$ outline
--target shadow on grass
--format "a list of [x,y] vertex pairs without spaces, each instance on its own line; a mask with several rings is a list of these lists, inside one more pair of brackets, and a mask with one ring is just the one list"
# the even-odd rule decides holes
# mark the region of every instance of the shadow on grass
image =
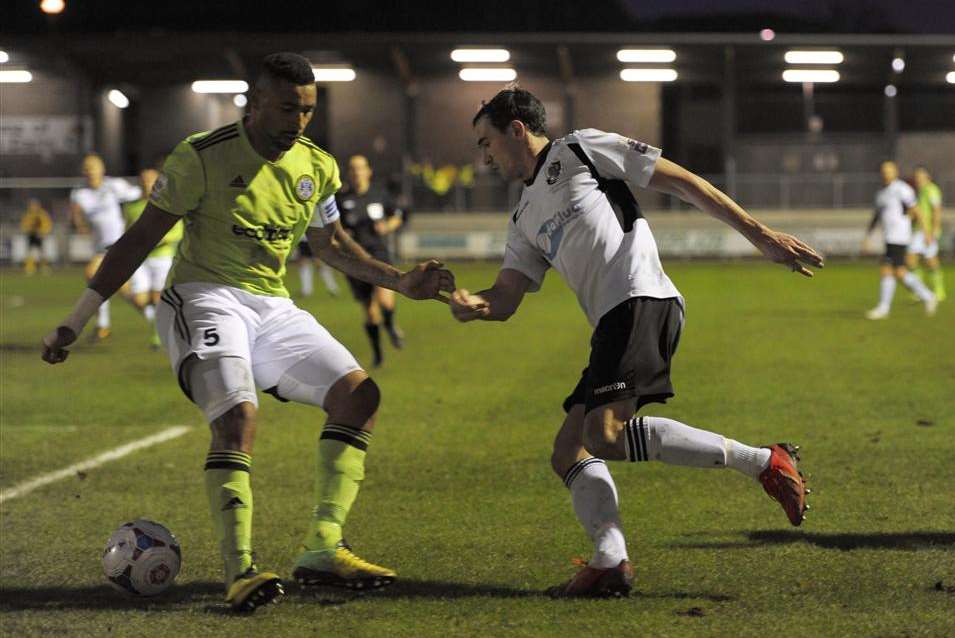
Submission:
[[[539,598],[550,600],[543,590],[514,588],[500,585],[470,584],[442,581],[408,580],[398,580],[391,587],[375,592],[366,592],[368,598],[452,600],[462,598],[483,597],[508,599],[523,598]],[[634,598],[661,599],[674,599],[679,600],[690,599],[723,602],[733,600],[731,596],[697,592],[642,592],[634,590],[630,596]],[[305,598],[312,598],[321,604],[328,605],[343,604],[349,601],[362,598],[366,595],[341,592],[332,594],[328,589],[307,590],[297,589],[291,592]]]
[[772,530],[740,532],[747,540],[727,541],[672,543],[670,547],[697,549],[745,549],[760,545],[806,543],[827,549],[849,550],[860,549],[884,549],[910,551],[929,549],[940,549],[955,550],[955,533],[945,532],[925,532],[921,531],[886,533],[831,533]]
[[107,585],[76,587],[0,588],[0,612],[31,610],[91,609],[138,609],[142,610],[159,609],[181,603],[192,603],[204,598],[217,601],[222,599],[223,591],[222,583],[195,581],[172,587],[169,591],[155,597],[144,598],[131,596],[118,591]]
[[[205,612],[215,614],[232,614],[222,602],[222,583],[194,581],[175,586],[164,594],[150,598],[135,598],[117,591],[106,585],[79,587],[0,588],[0,612],[50,610],[132,610],[151,611],[168,610],[171,606],[203,604]],[[403,600],[451,600],[469,598],[493,598],[504,599],[537,598],[549,600],[542,590],[516,588],[500,585],[421,580],[399,580],[389,587],[379,591],[360,593],[328,588],[303,589],[291,582],[286,585],[289,599],[321,606],[337,606],[364,599]],[[706,600],[712,602],[723,602],[734,600],[730,596],[698,592],[645,592],[633,591],[631,598],[689,600]]]

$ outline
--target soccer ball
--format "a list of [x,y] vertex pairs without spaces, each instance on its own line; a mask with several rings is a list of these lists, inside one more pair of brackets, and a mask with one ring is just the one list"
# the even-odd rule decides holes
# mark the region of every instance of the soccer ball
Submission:
[[181,549],[178,541],[172,533],[161,524],[144,519],[138,519],[121,525],[108,539],[102,558],[104,572],[111,585],[118,590],[137,596],[151,596],[159,594],[171,585],[179,572],[181,561]]

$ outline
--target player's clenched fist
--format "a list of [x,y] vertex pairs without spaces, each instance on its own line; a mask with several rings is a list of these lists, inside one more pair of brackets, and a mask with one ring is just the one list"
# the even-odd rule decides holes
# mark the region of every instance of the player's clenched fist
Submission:
[[450,301],[450,306],[453,317],[459,321],[465,322],[483,318],[489,315],[490,309],[488,302],[482,297],[478,295],[473,295],[465,289],[458,289],[452,293]]
[[43,351],[42,356],[43,360],[51,364],[63,362],[69,354],[65,347],[75,342],[77,335],[73,330],[65,326],[59,326],[43,338]]
[[411,270],[402,274],[399,279],[398,292],[412,299],[437,299],[443,301],[447,301],[439,292],[450,292],[454,291],[454,276],[450,271],[444,268],[442,262],[433,259],[421,263]]

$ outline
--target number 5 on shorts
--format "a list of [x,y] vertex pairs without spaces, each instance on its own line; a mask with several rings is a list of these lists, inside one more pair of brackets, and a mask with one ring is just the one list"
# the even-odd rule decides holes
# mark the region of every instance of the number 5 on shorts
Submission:
[[215,327],[206,329],[203,333],[204,345],[209,346],[214,346],[218,344],[220,340],[220,338],[216,331]]

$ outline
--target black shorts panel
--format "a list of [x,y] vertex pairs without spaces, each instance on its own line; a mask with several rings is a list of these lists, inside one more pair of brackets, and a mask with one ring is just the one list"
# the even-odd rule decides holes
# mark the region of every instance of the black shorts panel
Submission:
[[905,265],[905,258],[907,251],[907,245],[891,244],[886,244],[886,251],[882,259],[882,263],[891,264],[893,267],[897,268]]
[[314,256],[308,241],[303,239],[298,245],[300,258],[313,258]]
[[580,381],[562,406],[567,413],[575,404],[583,404],[586,412],[610,403],[633,398],[637,398],[637,409],[650,402],[664,402],[675,394],[670,379],[670,364],[678,345],[683,322],[683,310],[678,298],[658,299],[646,297],[636,297],[619,304],[601,318],[591,338],[591,352],[588,367],[583,370]]
[[33,234],[29,234],[27,237],[27,241],[28,247],[42,248],[43,244],[43,239],[39,235]]
[[[346,279],[352,292],[354,299],[365,304],[372,298],[372,294],[375,286],[362,280],[356,279],[346,275]],[[370,255],[378,260],[392,265],[392,260],[390,256],[387,252],[374,252]]]

